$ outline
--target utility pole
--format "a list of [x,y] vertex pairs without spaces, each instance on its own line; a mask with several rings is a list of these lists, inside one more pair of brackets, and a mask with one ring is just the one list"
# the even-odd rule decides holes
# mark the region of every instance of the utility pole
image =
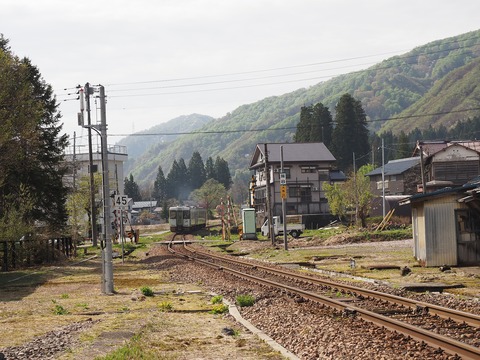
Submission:
[[[89,151],[90,183],[90,187],[92,212],[91,216],[92,226],[92,241],[94,246],[97,246],[96,209],[94,188],[93,165],[93,155],[91,130],[95,130],[100,135],[101,139],[102,180],[103,206],[103,220],[104,224],[103,235],[103,239],[101,243],[102,257],[102,275],[101,288],[103,293],[110,295],[114,293],[113,280],[112,243],[111,233],[110,229],[111,225],[110,215],[110,193],[109,180],[108,157],[106,111],[105,91],[103,86],[99,85],[100,111],[101,121],[100,125],[92,125],[90,113],[90,97],[94,92],[92,87],[87,82],[84,89],[80,89],[80,102],[79,125],[88,129]],[[87,125],[84,124],[83,113],[84,109],[83,105],[84,101],[84,90],[86,94]]]
[[421,173],[422,189],[422,193],[425,194],[427,189],[426,188],[425,169],[424,161],[423,146],[421,145],[419,146],[420,152],[420,159]]
[[[284,246],[284,250],[288,250],[287,234],[286,213],[286,208],[285,199],[282,195],[282,216],[283,228]],[[281,167],[280,173],[284,175],[283,158],[283,145],[280,146]]]
[[384,156],[384,140],[382,137],[382,214],[384,219],[385,217],[385,178],[384,161],[385,163]]
[[[111,200],[110,195],[108,159],[107,128],[106,117],[106,108],[105,91],[104,86],[100,85],[99,87],[100,107],[100,113],[101,123],[100,127],[102,151],[102,171],[104,223],[103,242],[102,250],[104,254],[103,258],[105,258],[103,292],[106,294],[113,294],[114,292],[113,280],[112,241],[110,229],[111,229],[110,212],[110,204]],[[120,220],[123,222],[123,215]]]
[[353,152],[353,167],[354,185],[355,204],[355,223],[357,226],[358,222],[358,192],[356,174],[356,165],[355,152]]
[[265,165],[264,172],[265,170],[266,188],[266,209],[269,226],[269,234],[271,239],[272,245],[275,245],[275,235],[273,229],[273,224],[272,211],[270,201],[270,176],[268,164],[268,154],[267,143],[265,143],[264,146],[264,153],[265,151],[264,157]]
[[[87,81],[84,88],[86,99],[87,125],[88,136],[89,158],[89,169],[90,191],[91,213],[91,222],[92,244],[95,248],[98,244],[97,239],[98,238],[97,227],[97,218],[96,213],[95,194],[93,166],[93,155],[91,121],[90,96],[93,92],[93,87],[92,89]],[[80,88],[81,111],[83,112],[83,92]]]

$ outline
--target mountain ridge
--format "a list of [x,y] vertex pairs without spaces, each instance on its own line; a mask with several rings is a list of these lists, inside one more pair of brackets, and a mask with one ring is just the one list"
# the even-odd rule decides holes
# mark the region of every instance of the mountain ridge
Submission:
[[[268,97],[253,103],[240,106],[221,118],[212,118],[192,133],[179,136],[166,145],[157,142],[134,160],[126,173],[132,172],[139,185],[148,186],[152,183],[160,165],[167,174],[174,159],[184,158],[187,162],[194,151],[199,151],[204,161],[209,157],[220,156],[228,162],[232,175],[248,173],[249,157],[258,142],[292,142],[302,106],[322,102],[334,114],[335,104],[344,93],[349,93],[362,102],[371,132],[400,131],[410,132],[415,127],[441,126],[447,124],[452,127],[457,120],[478,114],[478,110],[466,111],[468,104],[474,104],[480,90],[476,83],[480,70],[480,30],[418,46],[404,55],[392,57],[363,70],[337,76],[327,81],[281,95]],[[425,116],[437,108],[445,115]],[[434,104],[442,99],[452,99],[442,107]],[[412,115],[422,113],[422,122]],[[393,117],[399,120],[389,122]],[[462,108],[462,112],[452,112]]]

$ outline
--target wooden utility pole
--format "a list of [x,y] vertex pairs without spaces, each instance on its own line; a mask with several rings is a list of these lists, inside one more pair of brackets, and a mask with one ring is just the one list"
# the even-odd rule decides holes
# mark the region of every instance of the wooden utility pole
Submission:
[[275,245],[275,235],[273,229],[273,224],[272,211],[270,201],[270,175],[268,163],[268,154],[267,143],[265,143],[264,146],[264,157],[265,167],[264,167],[266,182],[266,209],[269,227],[269,234],[271,239],[272,245]]

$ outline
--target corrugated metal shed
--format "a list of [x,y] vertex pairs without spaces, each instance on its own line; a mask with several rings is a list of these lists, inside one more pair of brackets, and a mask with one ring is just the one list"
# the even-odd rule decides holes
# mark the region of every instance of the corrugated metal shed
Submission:
[[458,265],[457,237],[456,216],[455,211],[459,209],[467,209],[466,203],[458,201],[465,196],[465,193],[479,185],[470,185],[454,188],[447,188],[431,193],[415,195],[408,200],[412,208],[412,218],[414,241],[414,255],[419,262],[424,266],[438,266],[447,265],[454,266]]
[[427,266],[457,265],[457,251],[456,236],[455,209],[462,207],[457,201],[458,197],[455,193],[434,200],[424,204],[425,238],[424,247],[425,245],[424,258],[417,259]]

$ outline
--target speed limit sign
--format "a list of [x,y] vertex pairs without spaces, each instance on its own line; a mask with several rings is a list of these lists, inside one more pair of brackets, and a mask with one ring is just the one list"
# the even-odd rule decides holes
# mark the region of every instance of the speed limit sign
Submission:
[[114,206],[121,209],[125,209],[128,205],[129,199],[127,195],[115,195],[114,202]]

